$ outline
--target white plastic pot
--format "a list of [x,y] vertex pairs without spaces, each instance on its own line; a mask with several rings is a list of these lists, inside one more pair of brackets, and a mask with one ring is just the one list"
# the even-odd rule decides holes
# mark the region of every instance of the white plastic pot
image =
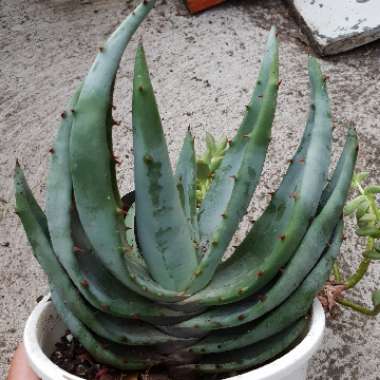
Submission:
[[[24,343],[29,362],[32,368],[39,377],[43,380],[83,380],[82,378],[72,375],[55,365],[49,358],[50,354],[54,351],[55,345],[65,333],[66,328],[56,312],[52,303],[45,297],[34,309],[27,321],[24,332]],[[325,318],[324,311],[319,301],[315,300],[313,306],[311,323],[309,331],[303,340],[294,348],[278,359],[268,364],[244,374],[229,378],[229,380],[305,380],[309,360],[319,347],[322,339],[325,326]]]

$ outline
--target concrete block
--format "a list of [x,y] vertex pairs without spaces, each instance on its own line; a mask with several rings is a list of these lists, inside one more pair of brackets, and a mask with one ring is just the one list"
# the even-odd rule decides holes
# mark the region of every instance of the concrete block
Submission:
[[322,55],[331,55],[350,50],[354,48],[368,43],[380,38],[380,0],[288,0],[303,28],[307,34],[313,47]]

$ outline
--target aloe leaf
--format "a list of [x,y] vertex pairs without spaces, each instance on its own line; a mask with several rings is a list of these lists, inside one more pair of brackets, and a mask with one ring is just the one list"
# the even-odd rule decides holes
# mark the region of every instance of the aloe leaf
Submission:
[[244,347],[258,342],[282,331],[288,327],[293,323],[307,314],[313,302],[314,298],[322,288],[329,277],[332,266],[339,252],[343,237],[342,233],[343,229],[343,222],[340,221],[334,233],[334,238],[330,246],[316,265],[297,289],[279,306],[267,314],[262,318],[249,323],[233,328],[214,331],[207,335],[205,338],[191,346],[187,350],[194,353],[199,354],[222,352]]
[[187,221],[191,231],[192,239],[196,242],[198,239],[198,226],[196,204],[196,190],[197,166],[194,148],[194,140],[189,130],[184,141],[183,145],[176,167],[176,179],[179,196]]
[[208,132],[206,132],[206,140],[207,150],[212,154],[216,152],[217,148],[216,141],[214,137]]
[[[81,224],[77,219],[76,211],[72,212],[75,207],[72,203],[72,183],[69,166],[69,144],[74,114],[71,110],[75,107],[81,88],[79,88],[64,113],[62,123],[59,129],[52,154],[48,178],[47,206],[48,226],[53,246],[57,256],[66,270],[78,287],[83,278],[83,271],[89,270],[95,277],[99,281],[100,293],[94,300],[91,290],[86,292],[86,296],[91,298],[91,302],[98,305],[109,301],[109,296],[104,297],[104,294],[113,294],[119,292],[119,296],[127,291],[123,286],[104,269],[95,252],[90,242],[83,238],[84,232]],[[131,247],[127,252],[128,256],[134,253],[133,257],[128,257],[130,268],[133,263],[133,271],[138,272],[142,278],[146,280],[142,286],[133,284],[139,293],[144,295],[148,294],[151,298],[173,300],[173,295],[168,295],[150,280],[149,276],[144,271],[144,263],[137,251]],[[92,253],[78,262],[78,253],[84,250],[83,244],[87,245],[87,251]],[[84,242],[73,241],[72,223],[76,224],[74,230],[78,227],[79,231],[74,231],[78,239]],[[107,291],[103,290],[102,278],[109,278]],[[122,309],[126,306],[122,302],[115,308]],[[115,283],[115,291],[109,288],[111,283]],[[128,276],[134,276],[128,272]]]
[[[111,124],[112,93],[116,72],[123,52],[129,40],[141,22],[153,6],[155,1],[149,1],[142,4],[127,18],[111,36],[101,49],[90,71],[84,81],[80,96],[73,113],[74,120],[71,135],[70,146],[70,164],[75,198],[80,218],[92,246],[106,268],[123,284],[134,291],[147,297],[172,302],[181,298],[177,293],[163,288],[153,281],[142,265],[131,258],[125,259],[130,249],[125,238],[126,229],[124,223],[124,214],[116,182],[113,153],[112,152]],[[102,176],[93,176],[93,170],[95,166]],[[141,281],[133,281],[137,274]],[[87,139],[90,134],[92,139]]]
[[136,192],[136,213],[137,231],[142,253],[153,278],[164,288],[181,291],[187,286],[197,265],[197,255],[195,251],[185,215],[182,210],[170,162],[165,140],[149,74],[144,52],[142,45],[139,45],[136,56],[133,92],[133,116],[134,156],[134,168]]
[[200,248],[204,254],[200,264],[194,274],[189,290],[194,293],[203,288],[211,279],[250,201],[259,180],[270,139],[272,122],[274,117],[278,87],[278,47],[274,29],[272,29],[268,42],[267,51],[259,77],[255,91],[245,117],[239,130],[231,145],[225,154],[222,162],[216,171],[210,187],[200,207],[199,214]]
[[50,283],[53,302],[58,303],[64,302],[67,309],[88,328],[97,335],[112,342],[124,345],[164,345],[171,343],[192,341],[167,335],[146,322],[130,319],[118,318],[95,309],[85,302],[73,285],[66,281],[66,287],[58,287],[56,283]]
[[[91,242],[104,265],[123,283],[135,291],[139,291],[138,287],[133,283],[128,272],[123,264],[123,259],[125,243],[125,229],[122,213],[117,211],[121,209],[120,198],[115,183],[115,177],[110,138],[110,110],[112,103],[112,92],[116,73],[122,55],[127,44],[137,28],[153,6],[155,1],[149,1],[142,4],[127,18],[111,36],[100,50],[94,63],[84,81],[78,101],[72,113],[73,121],[70,145],[70,164],[75,197],[81,221]],[[102,176],[94,176],[92,168],[96,168]]]
[[312,93],[312,102],[309,119],[305,130],[303,139],[297,152],[291,161],[288,172],[264,213],[253,226],[245,239],[235,252],[225,263],[220,266],[211,282],[206,288],[184,301],[185,304],[193,302],[210,305],[218,305],[242,299],[253,293],[258,291],[274,277],[293,255],[317,210],[327,175],[330,158],[331,134],[331,121],[329,103],[324,80],[317,61],[311,59],[309,68]]
[[347,141],[339,162],[336,173],[338,180],[334,181],[336,185],[322,210],[313,221],[291,260],[285,268],[282,274],[270,290],[265,292],[265,299],[260,302],[254,297],[245,301],[239,306],[235,304],[226,305],[204,313],[180,324],[180,327],[193,327],[197,325],[201,330],[205,330],[238,325],[258,318],[278,305],[295,290],[318,260],[330,238],[331,232],[341,217],[343,208],[349,189],[357,154],[357,137],[354,131],[349,131]]
[[175,368],[173,369],[179,371],[191,370],[204,373],[220,373],[232,371],[239,371],[253,367],[268,361],[285,350],[293,343],[304,333],[307,326],[307,321],[303,318],[291,326],[283,331],[258,343],[240,349],[229,351],[228,354],[224,353],[209,354],[202,356],[199,362]]
[[197,174],[198,178],[205,180],[209,178],[210,172],[210,170],[208,164],[201,160],[198,160],[197,163]]
[[[189,316],[189,312],[183,313],[157,304],[145,299],[126,288],[107,272],[86,244],[86,236],[81,232],[78,218],[72,218],[73,222],[77,223],[74,229],[74,240],[78,240],[84,249],[69,258],[76,270],[71,272],[72,278],[78,289],[88,302],[97,309],[105,311],[116,316],[125,317],[136,317],[160,324],[173,324]],[[38,206],[27,184],[21,168],[17,165],[15,175],[16,202],[17,212],[21,220],[33,250],[33,252],[41,266],[47,274],[52,284],[59,288],[66,288],[72,282],[59,262],[53,251],[49,237],[43,227],[46,223],[46,219],[40,224],[42,211]]]

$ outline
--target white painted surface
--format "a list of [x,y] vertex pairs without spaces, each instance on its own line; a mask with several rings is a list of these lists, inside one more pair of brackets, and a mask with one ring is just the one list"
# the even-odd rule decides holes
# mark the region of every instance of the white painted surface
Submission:
[[[60,368],[50,361],[49,357],[53,351],[56,343],[65,332],[66,328],[57,314],[49,296],[46,296],[33,310],[27,321],[24,332],[24,343],[28,359],[31,367],[42,380],[84,380],[81,378],[70,374]],[[306,380],[306,374],[309,360],[320,346],[325,328],[325,314],[320,302],[316,299],[313,304],[312,317],[309,331],[303,340],[295,347],[290,351],[278,359],[268,364],[257,369],[235,377],[229,378],[229,380]]]
[[320,53],[325,55],[334,54],[348,50],[375,40],[380,38],[380,0],[289,0],[298,16],[302,21],[307,33]]

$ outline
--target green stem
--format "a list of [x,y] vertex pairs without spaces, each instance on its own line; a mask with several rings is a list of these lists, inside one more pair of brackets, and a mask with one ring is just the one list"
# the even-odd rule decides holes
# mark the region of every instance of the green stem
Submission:
[[370,263],[371,263],[371,259],[365,257],[361,262],[356,272],[346,280],[345,285],[347,289],[351,289],[352,288],[363,278],[367,271]]
[[345,285],[347,289],[353,288],[364,276],[366,273],[371,262],[371,259],[367,257],[366,253],[372,251],[374,247],[374,239],[372,238],[368,238],[367,245],[367,246],[363,254],[363,258],[358,268],[355,273],[348,278],[345,282]]
[[338,283],[342,283],[343,281],[342,275],[341,275],[339,267],[337,263],[335,262],[333,266],[333,274],[336,282]]
[[370,316],[375,316],[380,312],[380,308],[379,310],[375,309],[370,309],[361,305],[354,303],[354,302],[347,299],[342,298],[337,300],[337,304],[338,302],[339,304],[361,313],[362,314]]

